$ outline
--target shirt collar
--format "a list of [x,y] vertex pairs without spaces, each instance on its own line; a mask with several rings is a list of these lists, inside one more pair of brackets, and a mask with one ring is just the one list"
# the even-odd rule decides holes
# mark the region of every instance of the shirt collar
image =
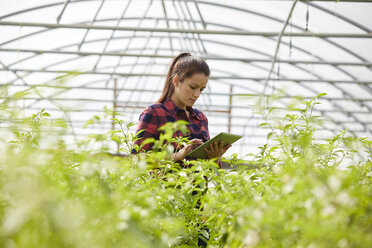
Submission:
[[[179,111],[183,110],[176,106],[176,105],[171,99],[167,99],[163,104],[167,110],[171,115],[176,115]],[[189,112],[192,115],[190,116],[194,116],[199,119],[199,118],[196,114],[193,108],[191,107],[186,107]]]

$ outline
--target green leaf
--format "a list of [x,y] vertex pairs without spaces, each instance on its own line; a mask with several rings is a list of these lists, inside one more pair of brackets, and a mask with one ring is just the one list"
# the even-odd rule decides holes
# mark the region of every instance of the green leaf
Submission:
[[317,98],[327,95],[327,93],[321,93],[317,95],[316,98]]
[[155,143],[156,140],[153,138],[147,138],[140,144],[143,146],[147,144],[150,144]]
[[41,115],[44,117],[50,117],[51,115],[49,113],[45,112]]
[[267,135],[267,140],[270,140],[271,138],[274,134],[274,132],[269,132]]

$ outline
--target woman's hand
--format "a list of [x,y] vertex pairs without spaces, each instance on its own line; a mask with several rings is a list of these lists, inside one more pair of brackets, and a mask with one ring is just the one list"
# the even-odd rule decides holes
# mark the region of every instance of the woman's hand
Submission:
[[210,144],[209,148],[210,149],[206,148],[204,150],[207,154],[208,159],[219,158],[231,147],[231,144],[223,145],[223,141],[221,140],[219,143],[215,142],[212,144]]
[[181,150],[177,152],[172,155],[173,160],[176,161],[183,160],[187,155],[190,152],[195,148],[200,145],[204,143],[203,142],[201,139],[192,139],[190,142],[190,144],[188,144],[181,149]]

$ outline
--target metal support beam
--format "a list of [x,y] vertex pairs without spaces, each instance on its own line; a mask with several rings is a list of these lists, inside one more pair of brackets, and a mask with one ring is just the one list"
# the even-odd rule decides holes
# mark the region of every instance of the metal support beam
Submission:
[[[33,88],[48,88],[66,90],[71,90],[75,89],[82,90],[88,90],[111,91],[115,91],[117,95],[120,92],[138,92],[145,93],[143,92],[152,93],[157,93],[160,95],[161,91],[159,90],[142,89],[128,88],[122,88],[118,89],[118,88],[105,87],[69,86],[38,84],[36,84],[27,86],[23,85],[11,85],[11,87],[19,87],[26,88],[24,87]],[[229,97],[229,101],[232,101],[232,97],[259,97],[259,94],[251,93],[232,93],[230,89],[230,93],[222,93],[204,92],[203,95],[214,96],[224,96]],[[343,100],[347,101],[349,100],[362,101],[366,99],[352,98],[343,98],[337,97],[339,98],[323,96],[319,100]],[[279,98],[282,99],[288,99],[299,98],[305,100],[309,100],[314,97],[294,96],[286,95]],[[370,113],[367,111],[361,111],[329,110],[321,110],[327,112],[340,112],[361,113]],[[0,87],[4,86],[8,86],[10,84],[0,84]],[[265,95],[262,97],[271,97],[271,95]],[[230,105],[234,108],[236,106]],[[279,110],[282,108],[275,108]],[[230,86],[232,89],[233,85]],[[117,80],[115,78],[114,82]]]
[[[103,113],[104,109],[100,107],[96,109],[92,108],[76,109],[71,108],[71,109],[67,108],[62,110],[62,109],[50,107],[46,107],[46,111],[64,111],[78,113]],[[370,112],[366,111],[356,111],[346,110],[342,112],[340,110],[328,109],[314,109],[314,115],[320,115],[318,114],[323,112],[332,113],[342,113],[346,115],[350,114],[348,113],[361,114],[370,115]],[[227,111],[215,110],[204,110],[203,108],[203,112],[208,114],[208,116],[213,117],[226,117],[226,115]],[[234,119],[245,119],[249,116],[243,115],[233,115],[232,113],[231,118]],[[39,111],[43,108],[35,107],[27,107],[27,110],[35,110]],[[139,106],[137,107],[133,107],[130,109],[142,109],[143,111],[143,107]],[[120,114],[122,106],[121,108],[121,106],[117,106],[117,110]],[[279,110],[287,111],[289,109],[283,108],[279,108],[275,108]],[[139,112],[134,110],[130,114],[138,113]],[[254,117],[256,116],[261,117],[261,115],[255,115],[253,112],[252,116]],[[9,107],[10,110],[13,107]],[[18,108],[13,108],[16,109]]]
[[[110,100],[99,99],[87,98],[55,98],[49,97],[51,98],[45,98],[41,99],[42,100],[64,101],[70,101],[93,102],[97,102],[112,103],[112,101]],[[360,98],[354,99],[344,98],[340,97],[340,98],[325,99],[325,100],[340,101],[366,101],[371,102],[372,98]],[[155,102],[141,102],[141,103],[133,107],[137,107],[143,109],[150,105],[151,105]],[[250,107],[251,106],[245,105],[234,105],[234,109],[246,109]],[[40,100],[40,99],[40,98],[34,97],[26,97],[17,100]],[[226,105],[213,105],[214,107],[219,108],[228,108],[228,106]],[[127,105],[120,105],[120,103],[124,101],[118,101],[118,107],[123,107],[123,106],[127,107]],[[0,97],[0,99],[5,99],[12,100],[11,98],[7,97]],[[224,110],[224,113],[228,113],[228,110]],[[202,105],[197,105],[200,106],[204,106]]]
[[[200,30],[180,29],[154,28],[132,27],[105,26],[99,25],[75,24],[58,24],[46,23],[24,22],[16,22],[0,21],[0,25],[5,26],[11,26],[34,27],[42,27],[55,29],[56,28],[82,29],[105,30],[130,31],[141,32],[151,32],[174,33],[186,33],[195,34],[218,35],[226,35],[249,36],[259,36],[268,37],[279,36],[281,32],[254,32],[242,30],[227,31],[217,30]],[[366,33],[324,33],[302,32],[293,33],[292,31],[288,33],[283,33],[282,36],[289,37],[304,37],[327,38],[372,38],[372,32]]]
[[[158,58],[170,59],[174,58],[174,55],[145,54],[136,53],[120,52],[97,52],[91,51],[87,52],[75,51],[51,50],[22,49],[10,48],[0,48],[0,52],[21,52],[39,54],[39,55],[46,54],[64,54],[68,55],[89,56],[102,56],[125,57],[135,57]],[[321,65],[342,66],[361,66],[372,67],[372,62],[367,63],[365,62],[353,62],[331,61],[324,61],[302,60],[293,60],[279,59],[276,63],[301,64]],[[241,58],[208,56],[202,57],[206,60],[223,61],[237,61],[249,63],[249,62],[270,63],[273,61],[268,59],[246,58]]]
[[231,130],[231,126],[232,112],[232,103],[233,85],[230,85],[230,92],[229,99],[228,114],[229,114],[228,117],[228,131],[230,134]]
[[62,17],[62,15],[63,15],[66,8],[70,1],[71,0],[66,0],[62,9],[59,15],[58,14],[56,21],[57,19],[57,23],[59,23]]
[[[307,83],[326,82],[332,84],[342,83],[347,84],[349,83],[354,84],[372,84],[372,81],[345,80],[339,79],[341,80],[329,79],[322,79],[288,78],[272,78],[271,81],[282,82],[286,82],[290,81]],[[145,76],[150,77],[165,77],[165,74],[159,74],[149,73],[145,75],[142,73],[131,73],[109,72],[86,71],[82,71],[81,74],[94,75],[115,75],[121,77],[141,77]],[[14,68],[8,69],[0,68],[0,71],[23,72],[35,72],[50,73],[65,74],[72,72],[68,70],[46,70],[28,69]],[[212,76],[209,78],[213,80],[216,79],[239,80],[265,81],[267,78],[259,77],[252,77],[230,76]]]

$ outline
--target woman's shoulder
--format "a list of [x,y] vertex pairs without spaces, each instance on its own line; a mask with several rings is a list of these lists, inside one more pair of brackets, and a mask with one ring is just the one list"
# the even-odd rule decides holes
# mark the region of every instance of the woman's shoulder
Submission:
[[143,110],[142,114],[151,114],[156,115],[158,113],[163,111],[164,109],[164,107],[162,103],[157,103],[150,105],[145,109]]
[[156,110],[154,111],[159,110],[165,110],[165,107],[163,103],[155,103],[147,107],[147,109]]
[[148,108],[155,109],[163,108],[163,103],[155,103],[149,106],[148,107]]
[[194,110],[195,115],[201,119],[207,120],[207,118],[203,112],[195,108],[192,108],[193,112]]

